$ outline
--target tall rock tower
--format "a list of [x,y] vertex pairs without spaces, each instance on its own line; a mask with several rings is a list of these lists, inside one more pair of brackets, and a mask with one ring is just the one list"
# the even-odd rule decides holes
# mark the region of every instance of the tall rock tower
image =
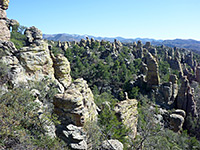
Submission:
[[6,23],[7,22],[7,18],[6,11],[8,8],[9,4],[9,0],[0,0],[0,40],[5,41],[9,41],[10,39],[10,32]]

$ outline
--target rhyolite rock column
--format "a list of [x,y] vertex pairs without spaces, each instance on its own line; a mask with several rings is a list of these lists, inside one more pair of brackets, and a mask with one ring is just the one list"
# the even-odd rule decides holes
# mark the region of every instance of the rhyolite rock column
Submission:
[[6,11],[8,8],[9,4],[9,0],[0,0],[0,40],[3,41],[9,41],[10,39],[10,32],[7,26],[6,21],[7,23],[7,18]]
[[159,70],[158,63],[157,64],[156,58],[153,57],[151,53],[147,52],[146,57],[147,64],[148,70],[146,78],[147,82],[148,88],[154,88],[160,84]]

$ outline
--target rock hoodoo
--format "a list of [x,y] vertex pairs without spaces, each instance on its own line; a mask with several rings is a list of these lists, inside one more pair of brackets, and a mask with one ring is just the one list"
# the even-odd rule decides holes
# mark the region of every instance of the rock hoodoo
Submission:
[[156,60],[152,55],[151,53],[147,52],[146,57],[146,59],[148,70],[146,78],[147,84],[149,88],[154,88],[154,87],[159,85],[160,84],[160,80],[158,70],[159,70],[158,68],[158,64]]
[[134,139],[137,133],[137,113],[138,115],[137,106],[137,100],[133,99],[129,99],[122,101],[116,104],[115,107],[116,116],[117,116],[119,121],[120,121],[129,128],[131,129],[130,135],[129,136],[133,139]]
[[7,18],[6,11],[8,8],[9,4],[9,0],[0,0],[0,40],[5,41],[9,41],[10,39],[10,33],[9,29],[7,25]]
[[181,86],[178,93],[177,102],[177,108],[184,110],[187,114],[191,113],[193,117],[194,116],[196,115],[196,102],[195,102],[193,94],[190,86],[189,81],[186,76],[183,76],[181,79]]

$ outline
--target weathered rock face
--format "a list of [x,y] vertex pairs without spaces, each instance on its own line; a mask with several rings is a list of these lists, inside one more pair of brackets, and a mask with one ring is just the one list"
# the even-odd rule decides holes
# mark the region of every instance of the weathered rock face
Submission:
[[138,115],[137,108],[137,100],[133,99],[129,99],[122,101],[116,104],[115,109],[114,109],[119,120],[120,121],[129,128],[130,128],[132,132],[131,131],[130,136],[133,140],[134,139],[137,133],[137,113]]
[[172,96],[172,83],[170,82],[166,83],[164,83],[160,86],[159,90],[162,95],[161,97],[163,98],[165,103],[169,104]]
[[9,69],[10,67],[10,73],[9,71],[10,78],[9,83],[12,84],[10,85],[14,87],[18,85],[20,84],[18,83],[24,82],[22,83],[26,83],[25,71],[23,67],[20,64],[18,58],[13,55],[17,50],[12,42],[4,41],[0,41],[1,60],[0,61],[7,65]]
[[106,141],[108,140],[104,141],[103,142],[101,145],[101,150],[123,150],[123,144],[117,140],[114,140],[112,139],[110,140]]
[[182,109],[188,114],[191,113],[194,117],[196,114],[196,102],[194,100],[193,94],[191,90],[191,88],[189,82],[189,81],[186,76],[183,76],[181,80],[182,80],[181,82],[181,86],[178,93],[177,102],[177,108]]
[[71,71],[70,64],[66,57],[65,57],[61,54],[57,54],[59,55],[55,56],[52,54],[53,63],[53,67],[55,71],[55,78],[59,80],[58,81],[66,88],[71,84],[72,79],[70,73]]
[[78,127],[72,124],[70,124],[68,125],[61,129],[61,128],[56,131],[57,134],[59,138],[60,138],[68,144],[72,150],[87,150],[86,133],[84,132],[82,127]]
[[38,81],[46,76],[47,76],[52,79],[54,79],[54,75],[53,62],[50,56],[47,43],[43,43],[42,45],[34,47],[29,47],[29,46],[21,48],[18,54],[17,53],[20,62],[23,67],[25,68],[27,75],[27,76],[31,78],[31,80],[38,80]]
[[178,70],[181,76],[183,76],[183,72],[181,64],[177,57],[173,60],[174,59],[169,59],[168,62],[169,63],[171,68],[175,70]]
[[2,10],[7,10],[9,5],[9,0],[0,0],[0,8],[4,9]]
[[6,22],[7,18],[6,11],[4,11],[8,9],[9,1],[10,0],[0,0],[0,40],[5,41],[9,41],[10,39],[10,32],[7,26],[7,20]]
[[81,79],[77,79],[70,85],[64,93],[65,94],[59,94],[54,97],[54,103],[53,101],[55,108],[55,112],[59,117],[61,119],[62,123],[66,125],[69,124],[73,124],[77,126],[83,126],[85,122],[90,121],[96,121],[97,119],[97,107],[94,101],[93,95],[85,80]]
[[0,8],[0,19],[5,19],[3,20],[7,19],[7,16],[6,11]]
[[5,41],[9,41],[10,39],[10,32],[8,28],[5,20],[0,20],[0,40]]
[[148,87],[153,88],[151,87],[158,86],[160,83],[160,79],[158,71],[159,70],[157,61],[156,60],[151,54],[152,53],[147,52],[146,57],[146,59],[148,70],[146,78],[147,83]]
[[40,46],[40,43],[41,45],[43,41],[42,38],[42,32],[40,30],[33,26],[33,27],[28,28],[25,30],[25,34],[27,38],[27,43],[28,47],[29,45],[33,45]]

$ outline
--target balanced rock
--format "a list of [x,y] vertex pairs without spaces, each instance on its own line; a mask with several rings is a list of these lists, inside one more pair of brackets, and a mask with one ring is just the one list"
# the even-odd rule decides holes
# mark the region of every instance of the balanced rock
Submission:
[[91,90],[88,86],[86,81],[82,79],[77,79],[70,85],[64,93],[65,94],[59,94],[55,95],[53,103],[54,103],[55,111],[55,112],[59,117],[63,125],[64,124],[73,124],[77,126],[83,126],[85,122],[90,121],[97,121],[97,115],[98,115],[96,103],[95,105],[93,95]]
[[72,79],[70,73],[71,71],[70,64],[66,57],[65,57],[61,54],[59,54],[55,56],[52,54],[53,63],[53,67],[55,71],[55,77],[66,89],[71,83]]
[[132,139],[134,139],[137,133],[137,113],[138,115],[137,106],[137,100],[133,99],[128,99],[127,97],[127,99],[116,104],[114,109],[116,113],[116,115],[119,121],[122,121],[123,124],[127,126],[127,127],[131,129],[131,131],[129,135]]

